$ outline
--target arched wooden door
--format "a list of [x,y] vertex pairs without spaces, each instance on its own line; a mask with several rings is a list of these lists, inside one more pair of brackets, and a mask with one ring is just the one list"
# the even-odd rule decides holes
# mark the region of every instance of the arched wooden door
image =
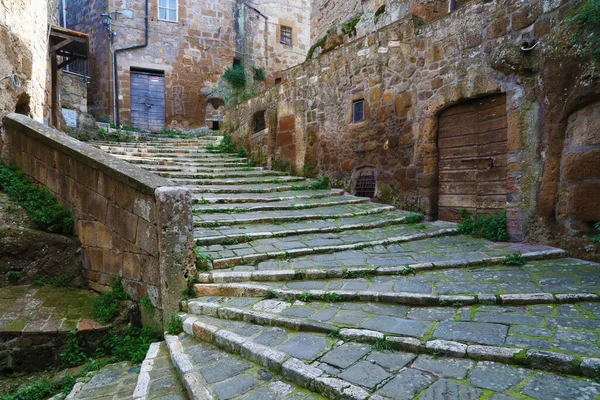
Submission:
[[450,221],[460,221],[459,210],[464,208],[470,213],[476,212],[482,214],[501,214],[506,206],[507,154],[507,137],[506,94],[497,94],[471,100],[452,106],[442,112],[439,117],[438,143],[439,155],[439,192],[438,215],[439,219]]

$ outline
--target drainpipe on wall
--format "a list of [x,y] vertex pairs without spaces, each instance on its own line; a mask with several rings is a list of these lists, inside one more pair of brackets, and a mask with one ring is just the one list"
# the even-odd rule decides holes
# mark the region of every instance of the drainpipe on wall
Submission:
[[118,126],[120,125],[120,114],[119,95],[118,72],[118,53],[135,49],[138,49],[147,47],[149,43],[149,0],[145,0],[145,40],[143,44],[131,46],[123,48],[115,49],[113,55],[113,71],[114,79],[113,77],[114,87],[114,96],[116,105],[115,116],[115,125]]

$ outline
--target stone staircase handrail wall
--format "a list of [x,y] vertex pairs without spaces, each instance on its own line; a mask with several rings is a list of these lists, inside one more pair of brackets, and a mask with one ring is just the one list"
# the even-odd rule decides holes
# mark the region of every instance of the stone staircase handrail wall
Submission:
[[149,316],[154,325],[161,325],[171,312],[178,311],[180,298],[186,285],[184,273],[194,265],[192,214],[192,197],[190,192],[166,179],[128,163],[19,114],[10,114],[4,117],[0,145],[0,157],[5,164],[16,166],[41,185],[49,189],[56,199],[72,211],[75,222],[75,232],[81,242],[85,278],[92,289],[105,291],[116,277],[122,277],[124,286],[132,298],[138,301],[147,294],[155,308],[161,311]]

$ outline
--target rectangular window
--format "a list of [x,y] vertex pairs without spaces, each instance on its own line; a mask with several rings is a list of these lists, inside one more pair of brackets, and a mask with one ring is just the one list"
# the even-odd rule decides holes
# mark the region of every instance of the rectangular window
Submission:
[[292,46],[292,27],[282,26],[280,28],[280,43],[284,45],[291,46]]
[[178,3],[177,5],[178,0],[158,0],[158,19],[161,20],[173,22],[178,22]]
[[360,122],[364,121],[365,118],[364,113],[364,100],[359,100],[354,102],[353,103],[353,116],[352,121],[356,123],[356,122]]

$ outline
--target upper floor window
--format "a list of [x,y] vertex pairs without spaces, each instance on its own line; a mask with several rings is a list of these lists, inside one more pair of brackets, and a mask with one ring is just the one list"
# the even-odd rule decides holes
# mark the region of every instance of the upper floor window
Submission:
[[292,27],[282,26],[280,28],[280,43],[284,45],[291,46],[292,46]]
[[158,19],[161,20],[173,22],[177,22],[178,18],[178,3],[177,5],[178,0],[158,0]]
[[364,121],[365,117],[364,108],[364,100],[357,100],[359,101],[354,101],[353,104],[352,122],[357,123],[355,122],[360,122]]

